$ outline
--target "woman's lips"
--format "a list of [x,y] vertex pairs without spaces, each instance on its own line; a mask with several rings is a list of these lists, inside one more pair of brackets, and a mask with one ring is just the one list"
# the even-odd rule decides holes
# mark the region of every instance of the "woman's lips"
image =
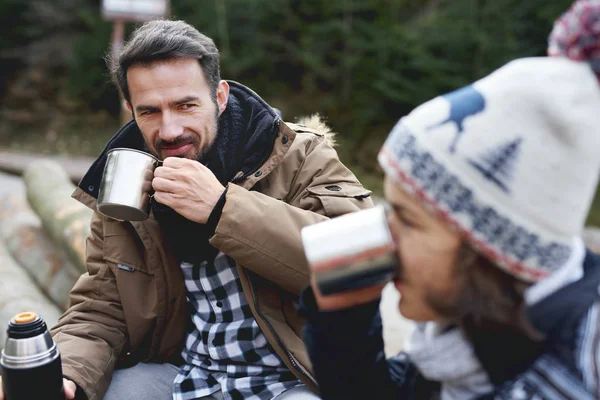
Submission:
[[190,150],[193,145],[192,143],[187,143],[177,146],[169,147],[163,146],[161,150],[161,151],[163,158],[181,156],[185,154]]
[[405,287],[403,279],[400,277],[396,277],[393,281],[394,285],[399,292],[401,292],[401,290]]

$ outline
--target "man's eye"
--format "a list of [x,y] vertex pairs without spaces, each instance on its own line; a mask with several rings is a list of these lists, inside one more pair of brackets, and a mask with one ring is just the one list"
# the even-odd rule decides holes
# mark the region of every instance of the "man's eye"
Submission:
[[186,103],[188,104],[183,104],[182,107],[183,109],[188,110],[192,109],[196,107],[196,104]]

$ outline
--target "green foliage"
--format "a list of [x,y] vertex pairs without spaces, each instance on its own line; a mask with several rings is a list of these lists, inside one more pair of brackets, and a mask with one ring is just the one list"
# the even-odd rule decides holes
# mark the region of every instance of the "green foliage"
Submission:
[[556,17],[570,5],[570,0],[555,1],[550,4],[535,0],[524,2],[513,0],[480,1],[472,0],[438,1],[344,0],[329,1],[309,0],[234,0],[206,2],[200,8],[194,0],[173,3],[174,17],[182,17],[215,39],[223,53],[223,77],[244,82],[282,109],[287,118],[318,111],[325,115],[344,136],[349,147],[345,148],[352,162],[373,171],[374,152],[379,146],[368,146],[367,142],[380,142],[394,122],[417,105],[439,94],[450,91],[483,76],[513,58],[545,54],[547,36]]
[[[416,106],[436,96],[470,83],[515,58],[545,54],[546,42],[554,20],[569,7],[572,0],[215,0],[171,0],[172,17],[185,20],[215,40],[222,54],[222,77],[245,83],[282,111],[287,120],[317,111],[326,117],[340,135],[342,158],[360,174],[378,177],[375,155],[392,125]],[[68,96],[87,108],[107,110],[117,117],[119,110],[118,95],[108,76],[103,58],[109,49],[112,25],[100,17],[100,0],[2,0],[0,4],[0,62],[3,79],[0,84],[0,96],[5,95],[8,83],[14,90],[2,99],[5,107],[30,106],[32,98],[50,103],[54,112],[64,104],[55,100]],[[593,210],[591,217],[600,224],[600,214]]]
[[[486,74],[513,58],[544,54],[547,36],[555,18],[569,6],[572,0],[557,0],[550,2],[539,0],[432,0],[426,1],[404,0],[171,0],[172,17],[185,20],[215,39],[222,52],[223,77],[244,82],[282,109],[287,118],[320,111],[348,140],[354,151],[364,147],[366,141],[381,140],[395,121],[417,105],[437,95],[454,89]],[[112,24],[101,19],[99,0],[74,0],[58,2],[8,0],[0,3],[0,13],[5,23],[1,26],[0,49],[16,45],[31,49],[30,44],[63,37],[61,56],[52,56],[52,61],[66,73],[65,88],[69,94],[92,107],[118,112],[117,95],[107,76],[103,58],[108,50]],[[362,163],[360,154],[353,160]]]
[[19,53],[14,51],[20,46],[27,42],[27,27],[23,20],[23,16],[28,7],[24,2],[17,0],[8,0],[0,2],[0,74],[4,79],[0,80],[0,96],[2,96],[7,88],[11,78],[15,75],[15,71],[19,69],[23,64],[19,57]]
[[105,109],[117,114],[119,108],[119,99],[118,92],[110,80],[110,76],[106,67],[105,57],[109,50],[109,39],[111,38],[112,26],[110,22],[98,18],[98,10],[90,7],[78,9],[78,18],[81,24],[81,32],[73,45],[72,57],[68,59],[68,79],[67,89],[72,96],[82,99],[93,109]]

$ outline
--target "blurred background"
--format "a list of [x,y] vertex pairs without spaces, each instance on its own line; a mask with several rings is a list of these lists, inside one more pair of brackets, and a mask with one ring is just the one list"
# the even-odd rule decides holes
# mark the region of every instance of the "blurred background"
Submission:
[[[437,95],[453,90],[487,74],[509,60],[519,57],[544,55],[548,36],[554,20],[571,5],[571,0],[264,0],[170,0],[169,17],[187,21],[215,40],[222,54],[222,77],[244,83],[281,111],[287,121],[318,111],[339,135],[339,151],[344,162],[376,193],[381,192],[381,175],[376,164],[376,154],[392,124],[417,105]],[[104,58],[110,48],[114,22],[102,16],[102,0],[0,0],[0,150],[52,154],[96,156],[121,123],[119,97],[107,74]],[[600,201],[596,201],[588,223],[600,226]],[[136,26],[128,21],[125,25],[125,37]]]

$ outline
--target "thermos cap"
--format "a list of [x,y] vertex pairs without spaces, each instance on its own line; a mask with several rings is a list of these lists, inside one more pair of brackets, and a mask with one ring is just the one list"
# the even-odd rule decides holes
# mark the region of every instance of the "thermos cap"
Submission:
[[27,311],[16,315],[13,319],[16,324],[23,324],[25,323],[32,322],[37,318],[37,314],[36,313]]
[[17,368],[30,368],[47,363],[55,359],[59,356],[58,350],[49,333],[45,322],[40,316],[33,312],[25,312],[16,315],[9,321],[5,346],[1,353],[0,364],[6,367]]
[[47,331],[47,327],[44,321],[36,313],[28,311],[16,315],[9,321],[8,332],[8,338],[22,339],[29,338],[40,335]]

